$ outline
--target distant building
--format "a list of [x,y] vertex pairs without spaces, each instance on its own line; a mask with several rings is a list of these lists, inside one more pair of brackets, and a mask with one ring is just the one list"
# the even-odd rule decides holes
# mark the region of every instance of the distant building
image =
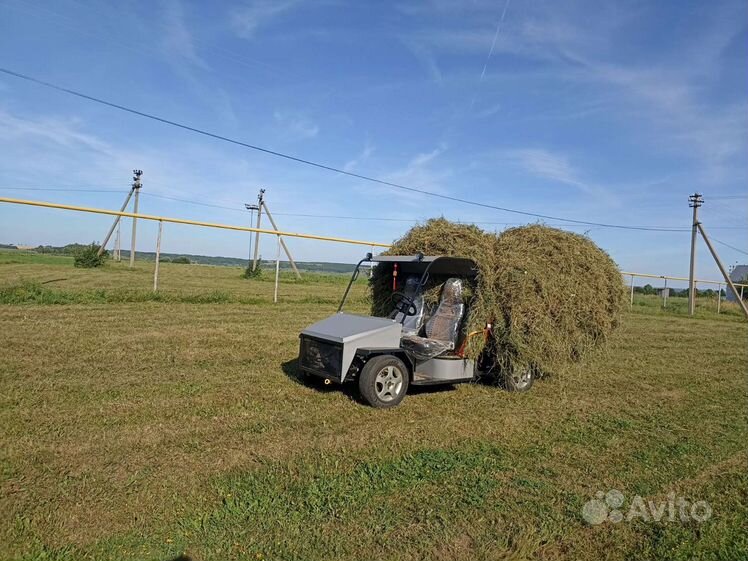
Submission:
[[[748,265],[736,265],[732,270],[729,276],[731,280],[735,283],[739,282],[744,279],[748,278]],[[737,301],[728,286],[726,293],[726,300],[731,301]],[[743,288],[743,297],[744,299],[748,298],[748,288]],[[740,287],[735,287],[738,289],[738,293],[742,292],[741,291]]]

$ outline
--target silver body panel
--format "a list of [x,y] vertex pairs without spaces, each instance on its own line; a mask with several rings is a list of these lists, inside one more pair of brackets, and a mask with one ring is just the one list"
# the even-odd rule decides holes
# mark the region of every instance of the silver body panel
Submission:
[[391,319],[342,313],[338,313],[308,327],[302,331],[302,335],[337,343],[343,345],[343,352],[341,370],[341,382],[344,380],[358,348],[399,348],[402,328],[401,324]]
[[414,380],[421,382],[432,382],[442,381],[446,382],[454,380],[462,380],[473,378],[475,371],[475,363],[473,359],[453,358],[440,358],[436,357],[425,361],[417,361],[415,369]]

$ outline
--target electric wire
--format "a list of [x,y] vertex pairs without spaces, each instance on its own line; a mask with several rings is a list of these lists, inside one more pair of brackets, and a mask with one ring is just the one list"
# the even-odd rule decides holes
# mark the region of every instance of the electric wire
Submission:
[[[378,221],[412,223],[421,221],[421,218],[404,218],[336,215],[284,212],[274,212],[273,215],[319,219],[332,219]],[[204,207],[221,209],[244,214],[247,210],[242,208],[242,204],[238,203],[234,206],[228,206],[148,192],[140,192],[141,196],[161,199],[190,204]],[[0,187],[0,190],[67,192],[110,193],[123,193],[123,188],[115,189],[76,188],[67,187]],[[455,220],[459,223],[482,225],[492,225],[517,226],[525,224],[521,222],[473,221]],[[716,230],[746,230],[748,227],[732,226],[716,226],[709,229]],[[691,228],[686,227],[678,228],[674,227],[667,230],[677,232],[690,232]],[[550,226],[581,227],[587,225],[558,224],[546,223]],[[727,246],[738,251],[743,251],[731,246]],[[724,241],[714,240],[726,245]]]
[[710,235],[710,239],[718,243],[735,251],[748,256],[748,252],[740,249],[723,241],[717,239]]
[[657,231],[680,231],[680,229],[661,227],[649,227],[586,221],[567,218],[519,210],[443,194],[404,185],[338,168],[238,140],[135,109],[45,81],[8,69],[0,67],[0,72],[44,87],[138,116],[211,138],[305,165],[366,181],[402,190],[478,207],[531,217],[568,223],[626,230]]
[[77,192],[100,193],[121,193],[123,189],[119,189],[77,188],[57,187],[53,188],[41,187],[0,187],[0,190],[23,191],[33,191],[56,192]]

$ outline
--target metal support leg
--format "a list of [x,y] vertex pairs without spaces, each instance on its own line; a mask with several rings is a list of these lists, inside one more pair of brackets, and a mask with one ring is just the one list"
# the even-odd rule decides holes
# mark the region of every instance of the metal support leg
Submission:
[[276,261],[275,276],[274,299],[273,298],[274,303],[278,303],[278,296],[279,274],[279,269],[281,246],[281,237],[277,235],[277,252]]

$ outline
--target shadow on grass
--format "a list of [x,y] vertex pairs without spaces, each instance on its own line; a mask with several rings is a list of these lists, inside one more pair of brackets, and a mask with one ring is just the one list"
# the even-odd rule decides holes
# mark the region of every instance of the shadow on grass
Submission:
[[282,363],[281,367],[284,373],[289,379],[295,383],[314,390],[319,393],[324,394],[340,391],[352,400],[362,403],[355,384],[349,383],[339,384],[334,382],[326,386],[323,379],[312,375],[306,375],[298,370],[298,360],[296,357]]
[[[356,382],[339,384],[334,382],[325,386],[323,379],[312,375],[306,375],[299,371],[297,358],[282,362],[281,367],[284,373],[289,379],[295,383],[314,390],[321,394],[325,394],[333,392],[341,392],[352,400],[364,405],[367,405],[360,396]],[[407,394],[407,398],[415,397],[421,395],[448,392],[457,390],[454,384],[439,384],[437,385],[409,386]]]

